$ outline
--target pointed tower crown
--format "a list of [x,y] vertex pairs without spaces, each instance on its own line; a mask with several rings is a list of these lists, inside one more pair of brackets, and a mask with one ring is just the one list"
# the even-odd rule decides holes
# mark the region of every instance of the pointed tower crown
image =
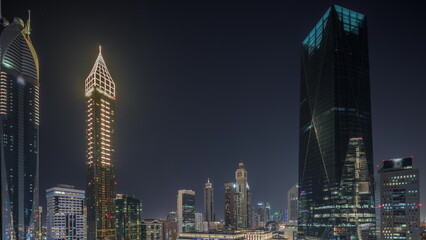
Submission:
[[86,96],[89,96],[96,90],[102,93],[111,98],[115,98],[115,84],[108,70],[105,62],[102,56],[101,50],[101,46],[99,46],[99,54],[91,71],[85,82],[85,92]]

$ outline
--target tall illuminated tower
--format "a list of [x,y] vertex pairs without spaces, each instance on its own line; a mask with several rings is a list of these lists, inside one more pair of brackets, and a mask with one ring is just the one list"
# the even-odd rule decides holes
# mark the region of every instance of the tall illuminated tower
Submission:
[[365,15],[333,4],[326,12],[302,43],[301,64],[299,147],[299,208],[298,223],[299,239],[361,239],[373,238],[374,226],[375,225],[373,155],[370,90],[369,60],[367,30],[367,19]]
[[240,162],[238,168],[235,173],[236,181],[236,198],[237,228],[249,228],[250,208],[250,197],[249,186],[247,180],[247,171],[244,167],[244,163]]
[[210,222],[214,222],[215,221],[214,204],[214,190],[211,182],[209,178],[206,184],[205,182],[204,191],[204,219],[210,226]]
[[10,22],[3,18],[0,21],[0,151],[1,159],[0,163],[1,193],[1,222],[2,232],[0,238],[4,240],[14,240],[35,239],[38,201],[39,135],[39,65],[37,55],[30,38],[30,19],[25,23],[19,18],[15,18]]
[[85,82],[86,109],[87,117],[86,135],[87,145],[86,153],[87,181],[86,195],[87,201],[87,223],[88,227],[87,236],[87,240],[106,239],[115,239],[115,180],[115,161],[114,136],[115,114],[115,84],[108,70],[99,47],[99,54],[91,71]]

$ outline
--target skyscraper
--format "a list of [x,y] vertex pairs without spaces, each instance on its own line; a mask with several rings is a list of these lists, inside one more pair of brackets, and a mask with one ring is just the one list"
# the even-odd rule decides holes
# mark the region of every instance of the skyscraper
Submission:
[[224,187],[225,193],[224,209],[225,225],[226,228],[230,228],[232,229],[236,228],[237,222],[236,217],[237,213],[236,204],[236,184],[234,183],[226,183]]
[[[373,173],[373,157],[368,49],[366,16],[339,6],[333,5],[324,15],[302,43],[301,66],[299,145],[299,217],[298,222],[300,239],[315,238],[325,238],[329,239],[340,237],[363,239],[363,234],[374,228]],[[350,172],[358,163],[363,165],[358,171],[363,174],[361,178],[355,178]],[[362,183],[363,192],[357,195],[352,190],[356,189],[355,182]],[[345,186],[352,186],[351,191],[341,191]],[[361,201],[360,205],[349,207],[354,201]],[[354,156],[353,153],[359,153],[361,156]],[[358,221],[362,216],[363,222]]]
[[296,183],[288,192],[287,196],[288,214],[288,220],[291,221],[297,221],[298,219],[298,186]]
[[178,227],[178,231],[181,232],[194,232],[195,230],[195,192],[191,190],[180,190],[178,191],[177,202],[177,209]]
[[383,165],[378,174],[376,181],[376,204],[377,228],[379,232],[379,239],[420,239],[420,205],[419,169],[413,169],[412,162],[412,157],[409,158],[398,158],[383,161]]
[[116,206],[116,213],[115,217],[116,223],[116,240],[125,240],[129,239],[136,240],[141,240],[141,232],[142,202],[134,196],[132,196],[125,194],[117,194],[115,202]]
[[88,240],[107,239],[115,239],[115,168],[114,132],[115,116],[115,84],[108,70],[99,47],[99,54],[91,71],[85,82],[86,110],[87,117],[86,124],[86,138],[87,144],[86,155],[87,177],[87,190],[86,194],[87,202],[87,210]]
[[209,223],[215,221],[214,206],[214,190],[210,181],[210,179],[209,178],[206,184],[205,182],[204,193],[204,220]]
[[85,191],[76,189],[74,186],[68,185],[60,185],[46,190],[47,206],[47,216],[46,220],[47,230],[47,236],[49,240],[70,240],[79,239],[83,240],[86,239],[86,216],[84,211]]
[[236,194],[237,224],[237,228],[249,228],[250,208],[250,197],[249,186],[247,180],[247,172],[244,167],[244,163],[240,162],[238,168],[235,173],[236,183]]
[[2,232],[1,239],[6,240],[13,239],[22,240],[36,237],[36,219],[38,203],[39,165],[39,67],[38,58],[30,37],[31,30],[29,17],[26,23],[16,16],[11,23],[4,18],[0,20],[0,112],[0,154],[1,200]]

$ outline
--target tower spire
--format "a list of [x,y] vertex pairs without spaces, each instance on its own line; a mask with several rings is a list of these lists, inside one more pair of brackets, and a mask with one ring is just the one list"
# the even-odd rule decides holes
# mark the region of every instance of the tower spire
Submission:
[[99,45],[99,55],[102,55],[102,47],[103,46]]
[[25,28],[25,33],[28,35],[30,35],[31,29],[30,25],[31,21],[31,12],[32,11],[28,10],[28,17],[27,22]]

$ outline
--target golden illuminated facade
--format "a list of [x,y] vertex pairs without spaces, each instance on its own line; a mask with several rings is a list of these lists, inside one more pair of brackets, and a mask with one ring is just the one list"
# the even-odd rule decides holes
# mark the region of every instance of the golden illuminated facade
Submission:
[[100,48],[95,64],[85,82],[85,92],[87,108],[86,133],[87,147],[86,154],[87,176],[87,189],[86,193],[87,205],[87,223],[88,229],[87,240],[106,239],[115,239],[115,166],[113,136],[114,138],[115,112],[115,85],[103,59]]

